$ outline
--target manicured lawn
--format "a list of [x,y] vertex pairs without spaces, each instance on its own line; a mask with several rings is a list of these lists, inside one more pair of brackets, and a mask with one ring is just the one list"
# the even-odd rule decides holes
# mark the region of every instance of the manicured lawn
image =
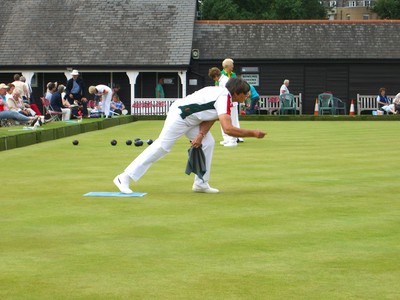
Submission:
[[[193,177],[184,174],[189,143],[183,137],[164,159],[156,163],[142,179],[133,186],[133,190],[149,193],[141,198],[95,198],[81,196],[89,191],[116,191],[112,181],[144,147],[126,146],[125,140],[156,138],[162,126],[163,121],[141,121],[12,150],[0,152],[2,176],[0,211],[0,299],[399,299],[400,263],[400,203],[399,199],[400,157],[399,122],[317,121],[281,122],[242,121],[242,127],[265,129],[269,134],[264,140],[247,139],[235,149],[219,146],[221,136],[218,122],[213,129],[216,145],[211,182],[222,193],[214,195],[192,193],[191,188]],[[72,139],[79,139],[79,146],[72,146]],[[112,139],[119,141],[116,147],[109,145]]]

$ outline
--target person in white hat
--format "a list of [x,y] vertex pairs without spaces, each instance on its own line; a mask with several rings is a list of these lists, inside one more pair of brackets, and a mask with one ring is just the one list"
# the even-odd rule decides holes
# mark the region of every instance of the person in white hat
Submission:
[[83,116],[88,116],[87,104],[86,91],[85,85],[83,79],[78,75],[80,75],[78,71],[79,70],[73,70],[71,73],[72,78],[69,79],[66,84],[65,89],[65,95],[64,99],[68,100],[68,101],[71,105],[76,104],[75,101],[77,102],[79,106],[82,106],[82,112]]

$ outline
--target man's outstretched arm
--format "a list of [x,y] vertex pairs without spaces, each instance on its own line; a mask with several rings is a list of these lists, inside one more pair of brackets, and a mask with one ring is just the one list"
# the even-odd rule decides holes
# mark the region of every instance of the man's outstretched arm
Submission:
[[230,115],[226,114],[223,114],[219,116],[219,120],[221,124],[221,126],[225,134],[236,137],[248,137],[263,138],[266,134],[266,133],[260,130],[256,129],[252,130],[253,129],[245,129],[234,127],[232,124]]

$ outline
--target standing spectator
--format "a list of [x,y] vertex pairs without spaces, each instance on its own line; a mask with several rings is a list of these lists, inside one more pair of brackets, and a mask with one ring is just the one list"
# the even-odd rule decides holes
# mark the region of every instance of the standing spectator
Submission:
[[117,95],[119,99],[118,91],[119,92],[121,87],[120,86],[118,83],[116,84],[114,84],[112,90],[112,96]]
[[388,115],[389,113],[396,114],[395,105],[390,103],[390,99],[386,96],[386,91],[383,87],[379,89],[379,94],[376,99],[378,104],[379,109],[385,111]]
[[86,117],[88,116],[87,104],[86,91],[85,85],[83,79],[78,75],[80,75],[78,71],[79,70],[73,70],[71,73],[72,78],[69,79],[65,87],[65,97],[71,105],[76,104],[77,104],[81,107],[83,116]]
[[70,104],[67,100],[62,98],[62,93],[64,93],[65,88],[63,85],[59,85],[57,89],[52,95],[50,103],[53,110],[60,112],[62,112],[62,121],[70,120],[71,116],[71,109],[69,108]]
[[26,79],[24,75],[20,76],[20,80],[24,85],[24,86],[23,90],[25,91],[25,95],[23,97],[24,100],[29,100],[30,98],[31,93],[31,89],[29,85],[26,83]]
[[29,93],[27,85],[23,82],[21,80],[21,75],[17,74],[15,74],[14,77],[14,82],[12,82],[12,83],[19,92],[20,97],[25,100],[28,99]]
[[208,75],[213,81],[214,79],[215,86],[218,86],[225,87],[225,86],[229,79],[226,75],[222,74],[218,67],[214,67],[209,69]]
[[288,94],[290,93],[288,88],[289,84],[289,80],[287,79],[285,79],[280,89],[280,95],[285,94],[285,93]]
[[32,94],[32,90],[29,84],[26,83],[26,79],[24,76],[20,76],[20,81],[24,83],[26,86],[28,93],[25,99],[23,97],[24,103],[29,104],[30,108],[35,112],[35,115],[42,115],[42,114],[38,107],[34,102],[34,99]]
[[228,58],[226,58],[222,63],[223,70],[220,72],[229,78],[234,77],[236,77],[236,73],[233,72],[234,66],[234,61],[232,59]]
[[160,78],[157,85],[156,86],[155,90],[156,96],[156,98],[165,98],[164,88],[163,90],[164,79],[162,78]]
[[[234,61],[230,58],[226,58],[222,63],[223,70],[221,72],[222,75],[224,75],[229,78],[233,78],[237,76],[235,72],[233,72],[234,66]],[[223,140],[219,143],[222,145],[226,147],[233,147],[237,146],[237,142],[244,142],[243,138],[233,137],[226,134],[221,127],[221,129]],[[231,113],[232,125],[235,127],[240,128],[239,117],[239,109],[238,104],[237,102],[233,102],[233,110],[232,108]]]
[[110,108],[112,96],[112,89],[109,87],[105,85],[98,85],[96,86],[90,86],[89,89],[89,93],[92,94],[96,95],[101,97],[102,105],[102,109],[106,118],[111,117],[110,112]]
[[250,85],[250,97],[251,101],[249,110],[250,114],[255,114],[256,112],[255,108],[258,103],[259,99],[259,94],[253,85]]
[[258,130],[241,129],[232,126],[230,115],[232,102],[237,102],[242,103],[248,97],[249,87],[247,82],[238,78],[232,78],[227,83],[226,88],[222,88],[210,86],[203,88],[196,92],[184,98],[176,100],[171,106],[166,118],[164,126],[158,138],[127,166],[125,170],[114,178],[113,182],[122,193],[132,193],[130,186],[131,179],[136,182],[145,174],[152,164],[165,156],[171,149],[177,140],[184,135],[190,140],[193,148],[200,148],[204,151],[206,171],[202,179],[197,175],[195,175],[192,191],[202,193],[219,193],[218,189],[210,187],[209,183],[211,166],[214,147],[215,142],[210,130],[215,121],[219,120],[224,130],[229,134],[236,136],[262,138],[265,136],[265,132]]

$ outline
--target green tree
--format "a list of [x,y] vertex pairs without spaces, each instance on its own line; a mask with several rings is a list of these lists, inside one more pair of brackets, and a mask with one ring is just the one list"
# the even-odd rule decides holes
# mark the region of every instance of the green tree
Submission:
[[326,17],[326,13],[325,9],[319,0],[203,0],[200,5],[202,13],[202,19],[215,20],[232,20],[255,19],[283,19],[287,20],[302,19],[323,19]]
[[273,7],[273,18],[276,19],[290,20],[301,19],[300,16],[302,13],[302,6],[301,0],[278,0],[280,1],[275,1],[275,3]]
[[201,10],[202,19],[213,20],[231,20],[238,19],[238,13],[239,7],[231,0],[224,0],[212,1],[214,0],[209,1],[205,0],[206,1],[202,1]]
[[302,3],[302,8],[301,19],[326,19],[327,14],[326,9],[323,5],[319,0],[303,0]]
[[374,6],[373,7],[373,11],[377,13],[380,18],[385,19],[400,19],[400,1],[398,0],[377,0]]

